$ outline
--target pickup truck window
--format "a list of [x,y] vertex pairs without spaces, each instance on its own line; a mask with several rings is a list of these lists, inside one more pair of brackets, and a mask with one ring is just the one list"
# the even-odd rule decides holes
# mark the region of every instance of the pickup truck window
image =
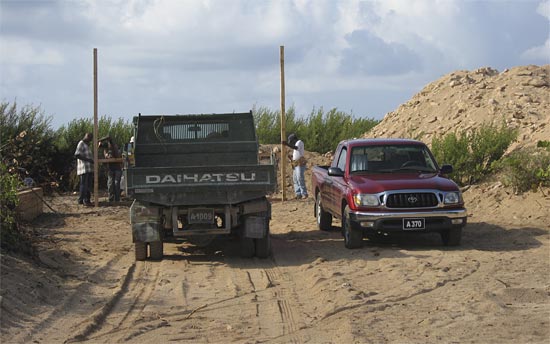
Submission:
[[426,146],[418,145],[380,145],[378,146],[361,146],[352,148],[350,163],[350,172],[355,173],[364,172],[395,173],[411,171],[428,172],[437,172],[436,164],[429,152]]
[[338,159],[337,167],[344,171],[346,170],[346,166],[347,150],[346,148],[343,148]]

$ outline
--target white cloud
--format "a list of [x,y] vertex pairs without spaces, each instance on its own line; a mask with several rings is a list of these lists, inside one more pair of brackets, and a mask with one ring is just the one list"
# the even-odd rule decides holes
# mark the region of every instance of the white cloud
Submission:
[[25,40],[17,40],[10,38],[0,38],[0,63],[14,65],[60,65],[64,63],[64,57],[63,53],[53,48],[43,47],[39,47],[31,41]]
[[550,21],[550,0],[547,0],[540,3],[537,8],[537,13],[538,13],[545,17]]
[[548,39],[543,45],[531,48],[522,53],[521,57],[525,60],[542,60],[547,62],[545,63],[550,63],[550,39]]

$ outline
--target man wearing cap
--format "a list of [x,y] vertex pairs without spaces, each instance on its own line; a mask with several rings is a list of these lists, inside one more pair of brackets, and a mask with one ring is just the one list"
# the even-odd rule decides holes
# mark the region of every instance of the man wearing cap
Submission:
[[304,199],[308,198],[308,194],[305,182],[305,178],[306,162],[304,154],[304,143],[299,139],[295,133],[292,133],[288,136],[287,141],[282,141],[282,143],[289,147],[293,149],[292,157],[291,161],[293,168],[293,181],[296,199]]
[[93,162],[92,154],[89,148],[89,144],[93,138],[93,135],[90,133],[86,133],[84,137],[78,144],[74,155],[77,160],[77,174],[80,179],[80,192],[78,202],[79,204],[83,204],[87,206],[92,206],[91,200],[91,196],[90,187],[92,182],[93,170]]

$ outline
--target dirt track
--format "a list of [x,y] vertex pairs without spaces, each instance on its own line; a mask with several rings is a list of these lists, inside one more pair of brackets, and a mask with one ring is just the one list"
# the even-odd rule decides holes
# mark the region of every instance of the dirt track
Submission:
[[[453,249],[442,247],[438,234],[394,238],[390,243],[376,244],[367,241],[361,250],[345,250],[338,228],[331,232],[318,232],[312,213],[313,201],[274,202],[271,229],[273,237],[273,258],[264,260],[239,258],[236,243],[220,239],[207,249],[198,249],[186,244],[167,244],[163,262],[134,262],[127,206],[91,208],[76,207],[73,197],[56,197],[50,201],[60,214],[44,214],[35,223],[46,239],[40,250],[40,266],[18,256],[2,255],[2,343],[60,343],[74,341],[101,343],[128,342],[136,343],[169,342],[209,343],[333,343],[404,342],[547,343],[550,338],[550,232],[545,211],[550,208],[550,198],[534,195],[517,204],[524,207],[523,216],[499,219],[478,201],[464,233],[462,246]],[[482,189],[466,192],[467,202],[488,193]]]

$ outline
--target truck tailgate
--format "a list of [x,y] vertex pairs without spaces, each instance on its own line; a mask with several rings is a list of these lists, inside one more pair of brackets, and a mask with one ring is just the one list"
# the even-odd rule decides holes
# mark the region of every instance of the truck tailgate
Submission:
[[134,167],[127,170],[127,179],[128,191],[137,199],[167,205],[218,204],[237,203],[263,196],[268,192],[275,192],[276,182],[275,169],[273,165],[242,165],[240,166],[203,166],[181,167]]

